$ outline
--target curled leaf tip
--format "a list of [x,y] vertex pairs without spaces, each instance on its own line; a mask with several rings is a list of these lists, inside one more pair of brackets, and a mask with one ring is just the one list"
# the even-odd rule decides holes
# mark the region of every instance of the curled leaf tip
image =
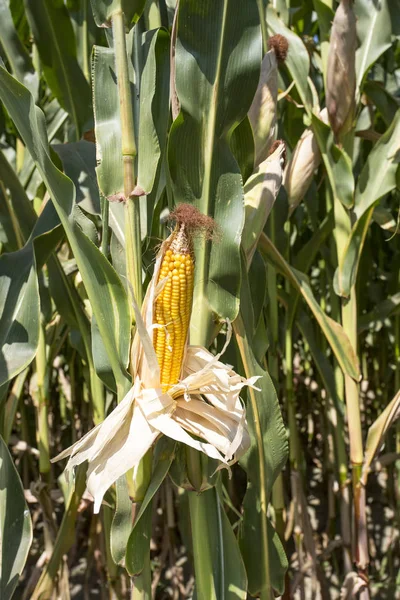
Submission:
[[277,60],[280,64],[284,63],[287,57],[289,47],[289,43],[286,37],[280,34],[273,35],[268,41],[268,50],[274,50]]

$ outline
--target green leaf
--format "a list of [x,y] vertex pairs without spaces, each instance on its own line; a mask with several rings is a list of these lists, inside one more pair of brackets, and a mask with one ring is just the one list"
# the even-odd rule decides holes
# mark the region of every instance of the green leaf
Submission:
[[129,357],[130,335],[130,315],[128,301],[122,284],[116,273],[103,254],[85,235],[76,219],[75,188],[70,179],[60,172],[51,160],[45,130],[44,116],[41,110],[35,106],[31,94],[0,66],[0,96],[23,139],[50,194],[76,259],[104,343],[112,366],[120,396],[123,397],[129,386],[129,379],[126,372]]
[[234,130],[230,140],[230,148],[240,168],[243,181],[244,184],[253,172],[254,168],[255,150],[253,133],[249,119],[247,115],[240,124]]
[[367,314],[361,315],[358,321],[358,333],[361,333],[372,327],[377,331],[382,326],[385,320],[392,315],[397,314],[400,310],[400,291],[394,295],[390,296],[375,306],[373,310]]
[[[400,109],[398,109],[392,124],[381,137],[369,154],[359,177],[355,193],[355,200],[354,213],[357,219],[352,229],[337,270],[335,278],[335,292],[342,296],[348,297],[357,277],[358,267],[364,244],[365,239],[375,206],[378,201],[396,187],[396,175],[400,160],[400,147],[399,143],[400,129]],[[374,176],[375,173],[379,173],[379,177]]]
[[10,163],[8,161],[4,153],[0,150],[0,178],[8,191],[12,206],[15,215],[24,240],[28,239],[37,220],[37,216],[33,207],[27,196],[23,186]]
[[147,490],[139,511],[135,519],[133,528],[128,540],[126,548],[125,565],[129,574],[134,575],[140,573],[143,568],[143,543],[147,548],[147,534],[149,530],[147,520],[151,514],[151,501],[165,478],[169,470],[175,455],[175,451],[176,443],[170,439],[163,436],[158,442],[156,447],[154,459],[154,465],[150,484]]
[[250,448],[240,461],[248,476],[249,484],[244,501],[244,514],[239,539],[249,581],[249,590],[252,595],[261,595],[266,598],[271,597],[271,587],[282,594],[284,586],[284,575],[287,568],[287,560],[277,535],[273,531],[267,515],[268,506],[274,481],[284,466],[288,455],[287,437],[276,393],[269,374],[257,363],[247,336],[248,328],[240,315],[233,324],[236,341],[238,345],[246,377],[260,376],[256,384],[258,390],[249,387],[246,408],[251,444]]
[[112,521],[110,533],[110,548],[113,559],[116,564],[123,564],[127,547],[128,540],[132,529],[132,502],[130,498],[125,474],[116,481],[116,507],[114,516]]
[[39,337],[40,311],[40,303],[36,267],[32,245],[31,244],[18,251],[10,254],[6,254],[0,257],[0,379],[0,385],[10,380],[31,363],[36,354]]
[[86,122],[91,118],[91,95],[89,85],[82,72],[77,60],[75,37],[69,15],[63,0],[24,0],[28,19],[38,50],[44,75],[51,90],[63,108],[68,112],[76,129],[76,135],[78,140]]
[[377,81],[367,80],[364,85],[363,90],[370,100],[375,104],[387,126],[389,126],[392,122],[398,109],[398,102],[394,96],[386,90],[382,83]]
[[391,424],[399,417],[400,397],[400,389],[396,394],[392,401],[388,404],[384,410],[369,428],[365,449],[361,480],[362,484],[366,486],[371,463],[376,455]]
[[95,46],[93,50],[92,69],[92,76],[94,103],[94,113],[96,138],[97,164],[96,170],[100,191],[107,198],[123,193],[123,171],[121,125],[120,120],[118,90],[116,82],[115,63],[115,55],[112,49]]
[[370,0],[357,0],[354,6],[354,10],[357,20],[357,36],[360,42],[360,45],[356,52],[356,64],[357,86],[360,87],[366,74],[370,68],[383,52],[391,46],[391,19],[388,4],[388,0],[379,0],[371,2]]
[[288,54],[285,63],[295,84],[301,100],[307,111],[311,110],[313,104],[312,95],[309,86],[308,81],[310,66],[310,61],[309,54],[301,38],[284,24],[282,20],[278,17],[274,8],[270,4],[267,9],[267,24],[270,35],[282,34],[288,40],[289,46]]
[[210,339],[213,314],[233,320],[236,316],[239,306],[240,268],[240,236],[244,220],[242,179],[239,167],[229,147],[230,134],[246,116],[257,87],[261,58],[261,42],[256,3],[237,0],[205,1],[200,4],[195,0],[181,0],[179,4],[178,31],[176,50],[176,88],[181,110],[170,131],[168,155],[173,196],[176,202],[192,202],[203,213],[214,217],[220,231],[220,240],[218,244],[200,241],[196,250],[196,273],[194,310],[198,315],[196,329],[192,331],[192,338],[195,342],[201,336]]
[[52,145],[52,147],[57,153],[60,156],[65,174],[73,181],[76,191],[76,203],[88,213],[93,215],[100,214],[100,200],[98,187],[95,170],[96,166],[96,149],[95,144],[81,139],[79,142],[73,143]]
[[4,254],[0,258],[0,386],[8,381],[29,365],[35,356],[39,337],[40,313],[40,301],[38,281],[38,272],[48,256],[60,239],[62,232],[58,229],[59,221],[55,216],[53,207],[50,203],[43,211],[35,226],[29,239],[23,248],[15,252]]
[[129,28],[138,21],[144,9],[147,0],[91,0],[92,9],[96,23],[98,27],[110,27],[111,25],[112,15],[117,12],[124,12],[126,24]]
[[[358,179],[355,195],[355,204],[354,211],[358,219],[377,201],[396,187],[396,174],[400,161],[400,109],[398,109],[390,126],[375,145],[370,153]],[[375,173],[379,173],[379,177],[373,177]]]
[[23,570],[32,540],[32,524],[29,511],[25,500],[23,486],[6,445],[0,435],[0,597],[4,600],[10,600],[18,582],[19,577]]
[[337,394],[335,378],[331,363],[324,353],[318,340],[311,319],[303,310],[299,310],[296,316],[296,325],[304,338],[307,342],[314,361],[324,386],[327,392],[334,402],[337,407],[340,405]]
[[147,53],[140,81],[140,111],[138,145],[138,185],[148,194],[153,190],[161,154],[165,151],[168,119],[169,115],[169,35],[164,29],[158,29],[146,33],[143,37],[144,49]]
[[359,382],[360,376],[358,361],[353,348],[342,326],[326,315],[315,298],[312,291],[308,278],[302,273],[291,267],[281,255],[265,234],[262,234],[260,241],[260,249],[266,257],[288,280],[301,294],[315,317],[343,371],[355,380]]
[[334,143],[334,135],[330,127],[313,114],[312,117],[312,125],[318,144],[326,170],[333,195],[347,208],[352,208],[354,201],[354,179],[351,159],[345,151]]
[[0,0],[0,24],[1,22],[0,37],[1,45],[6,55],[12,71],[16,78],[22,83],[36,96],[38,89],[38,77],[35,71],[29,54],[19,37],[13,21],[9,6],[9,0]]
[[247,596],[247,579],[238,544],[216,488],[214,487],[199,495],[195,492],[188,492],[189,498],[191,523],[193,539],[197,541],[193,546],[194,559],[196,576],[196,596],[198,600],[245,600]]

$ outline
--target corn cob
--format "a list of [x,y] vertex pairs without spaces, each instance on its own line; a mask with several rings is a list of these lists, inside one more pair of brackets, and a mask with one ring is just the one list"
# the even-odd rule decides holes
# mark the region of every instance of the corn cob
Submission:
[[162,391],[166,392],[171,386],[178,382],[180,378],[185,346],[187,338],[192,307],[194,274],[194,262],[192,246],[184,223],[179,223],[162,261],[158,283],[166,279],[163,289],[155,301],[155,322],[157,326],[154,330],[154,337],[153,342],[160,368],[160,375]]

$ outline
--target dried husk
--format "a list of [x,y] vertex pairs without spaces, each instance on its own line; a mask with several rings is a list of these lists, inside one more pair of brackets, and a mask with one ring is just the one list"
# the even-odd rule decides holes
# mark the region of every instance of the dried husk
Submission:
[[242,246],[247,258],[248,265],[250,265],[252,259],[260,236],[264,228],[277,196],[282,183],[285,146],[284,142],[278,143],[277,147],[271,155],[261,163],[247,181],[244,188],[245,212],[245,222],[242,234]]
[[[308,127],[303,133],[295,147],[292,155],[284,170],[283,183],[287,194],[289,206],[289,216],[292,214],[304,197],[313,179],[315,170],[319,167],[321,160],[321,156],[318,144],[313,131]],[[326,123],[328,118],[326,109],[323,109],[318,116]]]
[[248,116],[252,127],[255,146],[255,167],[267,158],[271,147],[277,136],[277,108],[278,86],[278,66],[275,52],[272,48],[265,55],[262,62],[259,83],[251,106],[248,112]]
[[202,347],[186,345],[182,371],[182,379],[164,394],[161,389],[159,366],[152,342],[154,328],[153,319],[154,302],[164,284],[158,280],[162,260],[174,234],[162,244],[156,262],[153,277],[148,289],[141,314],[133,299],[137,329],[133,345],[132,363],[134,376],[134,385],[122,401],[101,424],[90,431],[80,440],[57,456],[54,461],[70,456],[66,469],[67,475],[79,464],[88,461],[87,480],[87,489],[94,499],[94,513],[99,511],[105,491],[121,476],[135,467],[160,435],[164,434],[197,450],[218,461],[220,465],[227,467],[238,460],[249,448],[250,442],[245,416],[245,409],[240,399],[240,392],[244,386],[254,386],[257,377],[246,380],[220,361],[221,356],[229,342],[230,333],[223,351],[215,356]]
[[326,103],[330,123],[336,137],[345,134],[351,127],[354,113],[356,84],[355,55],[357,43],[356,24],[356,18],[354,13],[352,0],[342,0],[335,14],[332,27],[328,59],[326,85]]

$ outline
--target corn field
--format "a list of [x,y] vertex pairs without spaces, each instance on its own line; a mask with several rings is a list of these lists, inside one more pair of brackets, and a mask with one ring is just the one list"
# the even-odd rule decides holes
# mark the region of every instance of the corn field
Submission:
[[400,599],[400,418],[400,314],[400,0],[19,0],[0,0],[0,600],[65,600],[235,600]]

